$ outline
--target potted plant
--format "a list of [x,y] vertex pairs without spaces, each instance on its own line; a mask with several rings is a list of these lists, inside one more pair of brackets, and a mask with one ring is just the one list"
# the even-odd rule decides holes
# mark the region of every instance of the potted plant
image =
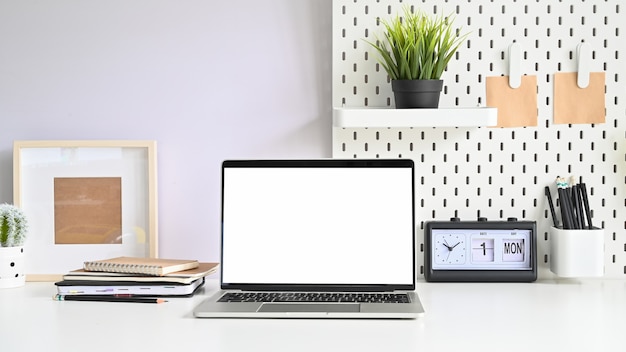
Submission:
[[369,42],[377,51],[380,57],[379,61],[392,81],[392,89],[394,93],[396,108],[438,108],[439,98],[443,85],[441,76],[450,60],[465,39],[468,34],[458,35],[452,27],[453,18],[441,16],[430,16],[421,11],[411,12],[408,7],[404,7],[404,17],[397,16],[390,21],[380,20],[385,29],[383,40],[377,38],[376,43]]
[[24,250],[23,246],[27,235],[28,223],[22,211],[14,205],[6,204],[0,204],[0,288],[16,287],[24,285],[25,280]]

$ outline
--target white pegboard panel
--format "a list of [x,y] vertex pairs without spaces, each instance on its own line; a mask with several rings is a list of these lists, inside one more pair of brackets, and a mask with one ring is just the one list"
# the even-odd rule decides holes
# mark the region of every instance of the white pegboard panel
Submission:
[[[552,222],[544,195],[544,187],[549,184],[556,198],[554,180],[559,175],[575,175],[589,186],[594,223],[605,228],[605,277],[626,279],[626,133],[623,120],[626,115],[626,78],[624,73],[626,44],[622,34],[626,25],[626,10],[619,0],[533,1],[494,2],[490,0],[421,0],[417,1],[387,0],[333,0],[333,107],[393,107],[393,97],[386,73],[378,66],[375,52],[364,40],[375,41],[383,32],[376,19],[402,14],[404,5],[430,13],[455,16],[455,24],[470,35],[452,60],[443,76],[444,84],[440,107],[472,107],[485,105],[485,77],[507,74],[506,50],[514,41],[522,45],[522,74],[537,75],[538,113],[537,127],[515,128],[333,128],[333,156],[339,158],[412,158],[416,163],[418,242],[423,246],[423,222],[457,217],[470,220],[482,216],[493,220],[514,217],[538,222],[539,278],[549,278],[549,237],[547,233]],[[606,123],[591,125],[553,125],[553,74],[559,72],[574,72],[576,68],[576,46],[583,41],[592,49],[592,71],[606,72]],[[417,262],[423,263],[422,251]]]

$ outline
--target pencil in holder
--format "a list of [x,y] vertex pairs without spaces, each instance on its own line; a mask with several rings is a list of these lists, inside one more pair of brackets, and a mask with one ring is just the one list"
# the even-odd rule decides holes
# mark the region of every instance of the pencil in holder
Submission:
[[570,278],[599,277],[604,276],[604,230],[596,228],[590,229],[564,229],[551,227],[550,232],[550,270],[559,277]]

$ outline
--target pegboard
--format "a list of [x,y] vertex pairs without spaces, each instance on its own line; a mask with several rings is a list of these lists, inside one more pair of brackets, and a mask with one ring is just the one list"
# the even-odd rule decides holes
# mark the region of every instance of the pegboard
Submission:
[[[623,120],[626,114],[626,78],[624,74],[626,43],[622,35],[626,21],[626,14],[619,0],[537,1],[494,2],[490,0],[427,0],[413,1],[391,0],[333,0],[333,107],[393,107],[393,97],[386,73],[377,63],[376,53],[365,40],[373,41],[384,33],[376,20],[401,14],[405,5],[430,13],[455,16],[455,25],[470,34],[443,74],[444,85],[439,108],[485,106],[485,77],[506,75],[508,71],[506,53],[510,44],[516,42],[520,44],[523,56],[522,73],[537,76],[538,121],[536,127],[510,128],[466,127],[460,128],[345,128],[333,127],[333,158],[412,158],[416,163],[416,201],[418,228],[418,272],[423,276],[423,222],[431,220],[444,220],[455,217],[472,221],[480,216],[496,221],[511,217],[537,221],[539,278],[553,278],[549,268],[549,227],[553,224],[543,189],[548,184],[556,198],[555,177],[572,175],[586,183],[589,190],[594,223],[605,229],[605,278],[626,278],[626,132]],[[576,71],[576,46],[584,41],[592,51],[592,72],[606,72],[606,122],[602,124],[553,124],[553,73]]]

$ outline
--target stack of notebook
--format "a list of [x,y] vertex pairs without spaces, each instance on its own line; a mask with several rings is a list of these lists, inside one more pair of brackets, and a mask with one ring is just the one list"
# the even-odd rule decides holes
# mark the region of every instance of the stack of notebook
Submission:
[[91,296],[102,296],[108,299],[116,297],[124,298],[131,297],[181,297],[192,296],[204,283],[205,277],[215,272],[218,267],[218,263],[200,263],[195,260],[164,259],[129,257],[119,257],[103,260],[85,262],[83,268],[71,271],[63,276],[63,280],[55,283],[58,292],[57,299],[63,300],[64,296]]

